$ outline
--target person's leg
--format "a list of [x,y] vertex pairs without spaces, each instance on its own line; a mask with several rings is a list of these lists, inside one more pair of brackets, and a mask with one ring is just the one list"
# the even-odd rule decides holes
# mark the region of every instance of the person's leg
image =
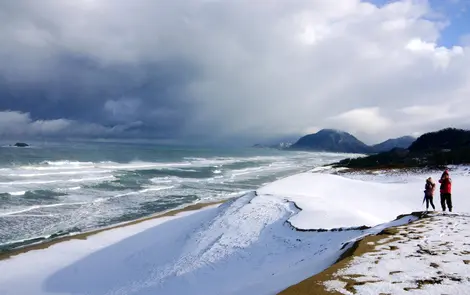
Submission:
[[448,207],[450,212],[452,212],[452,205],[451,194],[449,194],[451,193],[447,194],[446,199],[447,203],[447,207]]
[[440,194],[440,199],[442,210],[443,211],[447,210],[446,209],[445,194],[440,193],[442,194]]
[[431,206],[433,209],[434,210],[435,210],[435,206],[433,202],[433,196],[430,196],[429,198]]
[[428,211],[429,205],[429,196],[426,195],[425,197],[426,207],[426,211]]

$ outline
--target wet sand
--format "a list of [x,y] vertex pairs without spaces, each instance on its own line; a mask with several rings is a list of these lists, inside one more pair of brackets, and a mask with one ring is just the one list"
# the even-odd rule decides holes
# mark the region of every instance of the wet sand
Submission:
[[40,243],[26,246],[3,253],[0,253],[0,261],[7,259],[20,254],[35,250],[39,250],[46,249],[51,246],[59,243],[76,239],[82,240],[86,240],[88,237],[105,231],[132,225],[140,223],[146,221],[158,218],[172,216],[182,212],[198,210],[206,207],[223,203],[226,200],[208,203],[199,203],[187,206],[181,209],[172,210],[165,213],[153,215],[148,217],[141,218],[136,220],[104,228],[91,231],[70,236],[67,236],[58,238]]

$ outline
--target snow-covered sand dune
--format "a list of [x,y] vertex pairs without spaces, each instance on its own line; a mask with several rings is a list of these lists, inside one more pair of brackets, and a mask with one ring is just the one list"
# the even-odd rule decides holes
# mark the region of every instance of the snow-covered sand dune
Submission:
[[301,229],[319,228],[328,229],[345,227],[372,226],[392,220],[399,214],[411,212],[410,210],[417,210],[422,209],[420,201],[420,189],[423,185],[414,183],[402,184],[388,184],[355,180],[329,174],[322,174],[302,173],[270,184],[259,190],[260,194],[270,195],[280,197],[293,202],[303,210],[289,218],[289,222],[295,227]]
[[[258,190],[218,206],[212,206],[196,212],[185,212],[173,217],[163,217],[93,235],[86,240],[74,240],[57,244],[45,250],[32,251],[0,262],[0,294],[8,295],[25,294],[85,294],[89,295],[106,294],[112,295],[137,294],[274,294],[326,268],[336,261],[349,243],[368,234],[377,233],[385,227],[407,223],[414,218],[407,217],[391,222],[398,215],[422,210],[422,190],[425,180],[405,183],[382,183],[361,181],[328,174],[303,173],[277,181]],[[456,211],[470,211],[470,200],[464,197],[470,186],[465,176],[455,176],[454,181],[454,205]],[[312,229],[329,229],[359,227],[363,225],[372,227],[364,230],[322,231],[300,231]]]
[[397,233],[388,237],[388,242],[376,245],[375,251],[353,259],[348,267],[337,272],[335,279],[325,283],[332,289],[343,294],[352,294],[344,288],[345,284],[338,278],[355,277],[358,284],[354,286],[358,294],[470,294],[470,244],[468,244],[470,237],[469,215],[448,214],[444,215],[439,214],[429,219],[423,219],[413,225],[399,228]]

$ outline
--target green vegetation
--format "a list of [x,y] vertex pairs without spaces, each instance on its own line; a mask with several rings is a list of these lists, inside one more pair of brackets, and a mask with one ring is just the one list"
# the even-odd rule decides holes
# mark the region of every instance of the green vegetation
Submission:
[[470,163],[470,131],[461,129],[447,128],[439,131],[427,133],[421,136],[414,141],[408,149],[396,148],[390,151],[359,158],[351,159],[346,159],[334,164],[335,167],[342,167],[363,169],[380,168],[401,168],[424,167],[440,167],[452,164],[466,164]]

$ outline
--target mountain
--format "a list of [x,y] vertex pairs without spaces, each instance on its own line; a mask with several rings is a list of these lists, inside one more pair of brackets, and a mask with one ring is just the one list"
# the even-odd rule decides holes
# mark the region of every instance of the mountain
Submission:
[[376,168],[399,168],[422,167],[439,167],[451,164],[470,164],[470,131],[461,129],[448,128],[437,131],[424,134],[417,138],[407,149],[399,148],[395,148],[389,151],[383,152],[370,156],[352,159],[346,159],[334,164],[336,167],[359,168],[373,169]]
[[299,150],[304,150],[325,151],[332,152],[355,153],[370,153],[375,152],[373,148],[367,145],[349,133],[332,129],[323,129],[316,133],[307,135],[302,137],[290,147],[290,149]]
[[440,150],[453,150],[460,149],[465,147],[470,148],[470,131],[468,130],[451,128],[447,128],[435,132],[431,132],[424,134],[417,139],[408,149],[412,152],[422,152]]
[[405,149],[409,147],[415,140],[417,139],[411,136],[405,136],[401,137],[392,139],[389,139],[383,142],[372,146],[373,150],[377,152],[384,152],[389,151],[395,148],[403,148]]

